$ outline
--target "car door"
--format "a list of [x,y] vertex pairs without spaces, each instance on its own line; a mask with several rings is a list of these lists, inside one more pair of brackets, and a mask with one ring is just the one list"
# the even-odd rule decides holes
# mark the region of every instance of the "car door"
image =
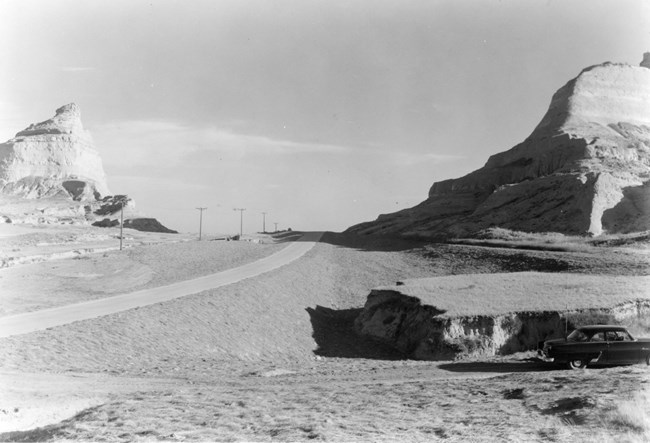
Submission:
[[626,331],[607,331],[606,336],[608,345],[605,357],[606,363],[617,364],[637,363],[640,359],[640,347]]
[[598,362],[602,362],[606,358],[607,354],[608,346],[605,333],[601,331],[596,333],[591,336],[587,342],[581,343],[580,351],[588,355],[593,356],[599,356]]

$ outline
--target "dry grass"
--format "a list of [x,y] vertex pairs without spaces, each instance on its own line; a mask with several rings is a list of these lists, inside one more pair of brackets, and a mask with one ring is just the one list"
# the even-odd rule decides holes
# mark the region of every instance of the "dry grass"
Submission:
[[596,246],[623,246],[647,249],[650,247],[650,232],[646,232],[630,234],[607,234],[596,237],[572,236],[554,232],[547,232],[533,233],[516,231],[500,228],[489,228],[478,233],[475,238],[452,240],[456,243],[495,247],[501,247],[536,250],[561,251],[572,252],[587,251]]
[[[410,250],[379,243],[358,242],[353,249],[344,244],[319,244],[303,258],[276,271],[226,287],[135,310],[16,337],[0,340],[0,370],[55,372],[76,381],[83,372],[113,374],[113,380],[89,384],[108,398],[61,423],[30,433],[0,434],[0,440],[21,439],[139,441],[436,441],[576,441],[615,440],[620,434],[641,439],[645,436],[638,425],[644,416],[634,416],[623,403],[631,400],[630,411],[635,409],[633,395],[647,379],[646,367],[599,369],[574,372],[550,371],[527,358],[496,359],[488,362],[421,362],[400,360],[322,357],[316,355],[315,323],[310,310],[320,305],[337,311],[362,307],[370,288],[409,278],[418,278],[458,271],[491,273],[515,262],[545,266],[548,252],[530,252],[545,259],[528,263],[512,257],[511,252],[491,248],[476,260],[475,247],[444,245],[436,257],[430,258],[431,249]],[[587,264],[582,271],[587,273],[592,262],[605,267],[613,282],[619,274],[637,272],[626,255],[600,256],[553,253],[552,261]],[[157,276],[164,272],[176,249],[159,246],[128,257]],[[210,260],[194,257],[189,243],[187,253],[177,256],[179,270],[160,277],[173,279],[210,271]],[[75,266],[92,265],[92,259],[69,261]],[[129,390],[115,388],[128,375]],[[572,295],[581,293],[578,284],[565,288]],[[234,243],[243,250],[261,245]],[[489,275],[473,276],[480,285]],[[30,401],[28,388],[20,398]]]
[[209,371],[221,359],[303,360],[311,358],[317,345],[312,337],[314,330],[308,309],[319,305],[339,309],[362,307],[372,284],[377,283],[389,284],[404,276],[422,277],[431,273],[430,267],[408,254],[397,252],[368,252],[341,248],[326,244],[319,244],[301,260],[270,273],[232,285],[164,303],[22,336],[7,338],[0,350],[1,367],[41,370],[115,371],[140,374],[144,371],[155,374]]
[[71,260],[52,260],[26,265],[22,265],[0,270],[0,316],[65,305],[143,289],[161,286],[179,281],[191,279],[243,265],[270,255],[284,248],[287,244],[211,241],[187,241],[183,242],[168,242],[130,248],[123,251],[115,250],[102,253],[84,255]]
[[650,318],[647,316],[641,316],[632,321],[627,322],[626,326],[627,326],[630,333],[635,337],[639,337],[650,336]]
[[385,289],[397,290],[401,293],[419,298],[423,304],[430,305],[445,311],[445,316],[499,315],[514,312],[557,311],[608,308],[633,300],[650,300],[650,276],[599,276],[580,274],[556,273],[519,272],[519,273],[459,275],[416,280],[405,280],[404,285]]
[[543,232],[537,233],[517,231],[501,228],[490,228],[484,230],[477,234],[476,238],[480,239],[503,240],[511,242],[526,241],[533,241],[547,244],[558,243],[564,243],[570,241],[578,242],[585,238],[584,237],[576,236],[570,236],[555,232]]
[[[158,244],[147,247],[128,249],[127,253],[129,260],[149,267],[155,274],[154,281],[151,286],[157,286],[194,278],[237,267],[268,256],[284,248],[288,244],[278,243],[260,243],[229,241],[193,241],[173,244]],[[108,256],[120,255],[117,251]]]
[[[642,368],[619,368],[574,372],[536,370],[524,362],[493,362],[498,373],[500,364],[504,365],[505,374],[482,373],[470,364],[446,364],[366,361],[357,363],[322,360],[300,370],[272,376],[273,371],[245,371],[229,374],[223,369],[200,379],[178,380],[165,386],[148,387],[144,383],[140,390],[124,395],[83,411],[71,419],[30,434],[14,434],[14,437],[43,435],[55,440],[202,441],[453,441],[509,442],[536,441],[643,441],[646,435],[639,425],[640,415],[616,404],[620,399],[632,396],[646,377]],[[635,399],[630,406],[640,406]]]
[[642,437],[646,441],[650,440],[650,393],[647,388],[643,391],[635,393],[631,399],[620,402],[616,407],[606,415],[605,421],[608,426],[612,426],[619,431],[632,433],[637,437]]
[[482,274],[492,273],[534,271],[550,273],[579,273],[591,275],[650,275],[650,255],[643,250],[632,248],[591,248],[585,251],[569,252],[493,247],[488,247],[454,244],[435,244],[422,247],[420,251],[421,256],[436,267],[436,275]]

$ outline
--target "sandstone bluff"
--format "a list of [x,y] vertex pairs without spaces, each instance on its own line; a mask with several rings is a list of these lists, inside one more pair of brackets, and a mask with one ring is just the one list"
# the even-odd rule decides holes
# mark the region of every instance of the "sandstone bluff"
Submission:
[[69,194],[74,198],[79,199],[109,194],[106,178],[100,157],[94,146],[90,133],[83,128],[80,117],[81,113],[77,104],[69,104],[57,109],[54,117],[41,123],[33,124],[24,130],[17,133],[14,138],[0,145],[0,188],[2,192],[28,198],[38,198]]
[[537,232],[553,231],[573,235],[593,235],[636,232],[650,229],[650,53],[646,53],[640,66],[606,63],[588,67],[554,94],[547,112],[528,138],[509,150],[490,157],[485,166],[463,177],[434,183],[426,200],[413,208],[379,216],[377,220],[353,226],[348,231],[363,234],[382,234],[429,238],[470,236],[492,226],[520,231]]
[[57,108],[54,117],[39,123],[29,125],[10,140],[0,145],[0,221],[15,223],[60,224],[89,224],[108,227],[118,225],[117,215],[124,205],[125,215],[132,218],[125,220],[125,226],[144,231],[172,232],[153,219],[142,219],[135,210],[133,201],[125,195],[110,195],[102,162],[89,132],[82,127],[80,107],[73,103]]

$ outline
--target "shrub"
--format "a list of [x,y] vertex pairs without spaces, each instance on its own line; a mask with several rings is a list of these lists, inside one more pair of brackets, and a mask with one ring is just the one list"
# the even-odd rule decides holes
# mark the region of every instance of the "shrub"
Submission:
[[625,325],[628,329],[631,334],[636,338],[641,337],[645,337],[650,336],[650,318],[646,316],[642,317],[638,317],[632,320],[625,321]]
[[621,324],[612,314],[598,310],[586,310],[567,314],[566,319],[568,322],[568,329],[570,330],[587,325],[602,324]]

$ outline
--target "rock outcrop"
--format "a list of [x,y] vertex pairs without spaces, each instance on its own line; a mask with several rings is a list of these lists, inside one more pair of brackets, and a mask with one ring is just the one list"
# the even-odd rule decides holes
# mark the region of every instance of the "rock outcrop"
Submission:
[[[396,286],[373,289],[362,311],[355,320],[355,328],[359,333],[389,345],[409,358],[424,360],[444,360],[468,356],[500,355],[535,349],[539,341],[562,336],[566,324],[575,327],[592,322],[594,318],[608,319],[602,321],[619,323],[645,317],[650,313],[649,276],[609,276],[524,272],[525,273],[464,275],[408,280]],[[593,297],[606,292],[608,297]],[[557,310],[556,306],[562,306],[562,311]],[[575,287],[582,289],[576,293]]]
[[101,227],[119,226],[120,211],[124,210],[125,222],[124,226],[143,231],[174,233],[154,219],[142,217],[135,209],[135,203],[126,195],[110,195],[101,159],[95,147],[89,132],[82,127],[80,107],[72,103],[58,108],[54,117],[40,123],[33,124],[16,134],[14,138],[0,145],[0,222],[11,223],[55,224],[88,224]]
[[498,227],[520,231],[537,232],[553,231],[567,234],[590,235],[636,232],[650,229],[650,68],[650,53],[646,53],[640,66],[606,63],[587,68],[553,95],[548,111],[528,138],[510,150],[491,156],[484,167],[461,178],[434,183],[430,190],[428,199],[415,207],[379,217],[376,221],[353,226],[348,231],[363,234],[386,234],[419,237],[443,237],[466,236],[490,227]]
[[133,219],[128,219],[124,221],[124,227],[147,232],[151,232],[170,233],[175,234],[179,232],[169,229],[164,226],[157,220],[153,218],[135,218]]
[[650,52],[646,52],[640,65],[641,66],[646,68],[650,68]]
[[56,110],[55,116],[43,122],[31,125],[23,131],[18,132],[14,138],[0,145],[0,192],[26,198],[37,198],[61,196],[69,196],[78,201],[96,199],[109,193],[101,159],[95,147],[89,132],[84,130],[80,117],[81,113],[77,104],[71,103]]

